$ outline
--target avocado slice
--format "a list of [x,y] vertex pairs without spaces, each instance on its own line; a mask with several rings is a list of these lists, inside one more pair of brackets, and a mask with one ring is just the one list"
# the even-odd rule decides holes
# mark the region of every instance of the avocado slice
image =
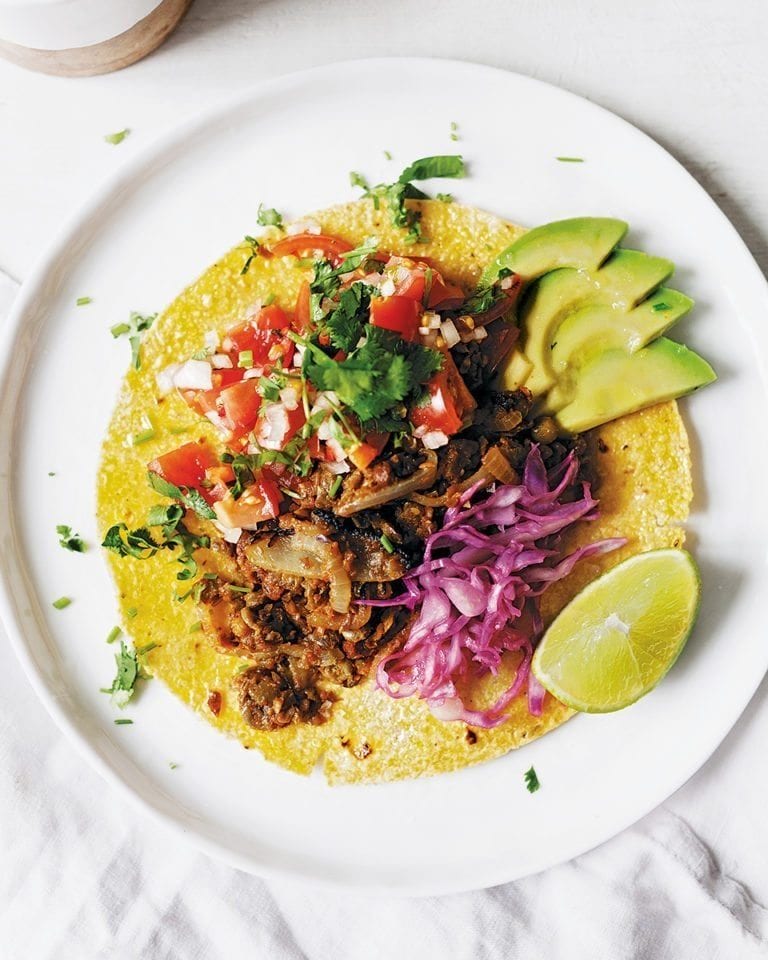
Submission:
[[594,272],[564,269],[552,272],[541,278],[530,290],[521,308],[520,323],[523,336],[521,348],[534,369],[525,385],[536,396],[546,392],[556,380],[551,363],[551,344],[559,338],[558,329],[578,304],[590,303],[603,305],[618,312],[632,310],[637,304],[672,274],[674,266],[670,260],[648,255],[638,251],[621,249],[615,252],[600,269]]
[[662,337],[631,355],[622,349],[610,350],[597,355],[574,373],[570,384],[560,383],[548,396],[547,405],[564,431],[578,433],[659,402],[681,397],[715,380],[717,376],[705,360],[683,345]]
[[525,384],[533,368],[531,363],[519,349],[514,349],[504,363],[496,380],[497,388],[503,391],[515,391]]
[[610,218],[582,217],[553,222],[535,228],[527,232],[508,248],[500,253],[485,270],[480,281],[480,286],[488,286],[495,283],[501,269],[509,269],[521,276],[524,283],[553,270],[564,267],[597,269],[627,232],[628,226],[625,222]]
[[661,287],[655,294],[627,313],[601,302],[589,301],[568,315],[560,324],[554,335],[556,339],[550,344],[549,365],[556,379],[570,366],[579,366],[596,353],[612,349],[624,348],[629,354],[635,352],[663,333],[693,307],[693,301],[677,291]]

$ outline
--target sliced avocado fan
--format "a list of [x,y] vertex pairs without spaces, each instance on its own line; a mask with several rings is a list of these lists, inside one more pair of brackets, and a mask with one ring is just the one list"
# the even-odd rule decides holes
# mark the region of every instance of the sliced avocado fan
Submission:
[[520,274],[525,285],[518,310],[521,340],[500,370],[497,382],[502,389],[528,388],[537,400],[540,410],[552,413],[565,431],[584,430],[664,400],[679,397],[716,379],[712,368],[692,351],[671,341],[656,339],[693,307],[693,300],[664,285],[675,269],[671,261],[633,250],[615,248],[628,229],[623,221],[601,218],[576,218],[535,227],[499,255],[483,274],[483,283],[493,282],[503,268]]

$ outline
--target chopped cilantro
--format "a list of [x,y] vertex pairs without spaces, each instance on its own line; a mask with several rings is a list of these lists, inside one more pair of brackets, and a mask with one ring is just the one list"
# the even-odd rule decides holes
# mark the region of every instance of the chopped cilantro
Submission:
[[386,160],[391,161],[393,158],[392,153],[388,150],[384,150],[383,153]]
[[450,139],[453,141],[459,141],[458,130],[458,124],[453,120],[450,124]]
[[173,762],[169,762],[169,764],[168,764],[170,769],[173,770],[177,769],[178,765],[177,763]]
[[571,163],[583,163],[584,159],[579,157],[559,156],[555,158],[560,162]]
[[436,200],[446,203],[450,203],[454,202],[454,196],[449,193],[438,193],[434,196]]
[[56,476],[56,473],[53,471],[49,471],[48,474],[49,478],[50,477]]
[[126,610],[126,616],[130,619],[134,619],[138,614],[138,609],[135,607],[131,607]]
[[331,342],[337,349],[349,352],[356,347],[365,327],[368,323],[371,295],[373,288],[366,284],[360,283],[355,283],[340,294],[338,305],[326,318],[325,326],[330,336]]
[[70,527],[66,525],[57,525],[56,530],[59,537],[59,543],[63,548],[73,552],[83,553],[87,548],[85,543],[79,535],[74,533]]
[[149,470],[148,477],[150,486],[158,493],[163,496],[180,501],[187,507],[191,509],[202,519],[215,519],[216,514],[198,491],[190,487],[185,491]]
[[669,305],[664,302],[658,302],[653,305],[652,309],[655,311],[662,311],[670,309]]
[[137,446],[149,441],[155,437],[155,428],[149,416],[145,415],[142,419],[143,429],[132,436],[131,441],[132,446]]
[[534,767],[532,766],[524,773],[524,778],[527,790],[532,793],[536,792],[540,787],[540,783]]
[[250,250],[249,254],[246,259],[240,273],[241,276],[246,274],[248,271],[252,262],[259,253],[260,251],[260,245],[257,239],[249,235],[245,235],[244,239]]
[[274,379],[262,376],[258,380],[257,391],[263,398],[269,402],[277,402],[280,397],[280,388]]
[[116,725],[131,725],[135,722],[131,719],[127,718],[117,718],[112,722]]
[[202,623],[198,621],[198,622],[194,623],[190,628],[189,633],[194,633],[201,632],[203,628],[202,627]]
[[342,478],[340,475],[336,475],[329,489],[328,495],[330,499],[335,499],[341,487],[342,483]]
[[350,179],[353,186],[361,187],[366,195],[373,199],[376,207],[381,197],[386,200],[393,225],[407,230],[405,243],[427,242],[421,231],[419,211],[406,207],[406,200],[429,199],[428,195],[415,186],[412,182],[435,178],[457,178],[465,176],[466,168],[462,157],[458,155],[442,155],[418,159],[408,166],[400,175],[397,181],[391,184],[381,184],[371,187],[363,176],[357,173],[350,174]]
[[91,304],[93,301],[91,297],[87,296],[83,296],[76,299],[76,306],[83,306]]
[[252,587],[245,587],[227,582],[226,586],[231,592],[244,594],[252,592]]
[[461,309],[462,314],[476,315],[484,313],[491,309],[505,295],[500,286],[500,281],[511,275],[512,271],[508,268],[502,268],[493,284],[478,287],[472,297],[466,300]]
[[267,296],[263,301],[262,306],[269,306],[273,304],[276,300],[276,296],[274,292],[270,292]]
[[283,223],[283,217],[276,209],[272,208],[265,209],[260,203],[257,213],[257,223],[261,226],[267,227],[272,226],[282,229]]
[[111,686],[101,690],[111,695],[113,703],[121,709],[125,707],[133,695],[136,682],[140,675],[136,650],[131,650],[121,639],[119,652],[115,654],[116,674]]
[[113,145],[117,145],[123,142],[130,132],[129,127],[122,130],[114,133],[112,133],[104,136],[105,143],[106,142]]
[[65,608],[69,606],[72,602],[71,598],[63,596],[52,602],[52,605],[55,609],[60,610]]
[[150,519],[157,521],[161,519],[158,511],[162,509],[165,522],[159,525],[163,539],[154,539],[148,529],[144,528],[129,530],[124,523],[115,524],[107,531],[102,546],[112,551],[121,557],[132,557],[136,559],[149,559],[162,550],[179,550],[178,562],[182,569],[176,574],[179,581],[187,581],[195,577],[199,569],[193,553],[197,548],[210,546],[210,539],[205,536],[197,536],[190,533],[181,521],[181,509],[176,505],[171,507],[154,507],[150,512]]
[[380,538],[380,542],[385,551],[390,554],[394,553],[395,549],[394,545],[390,539],[386,534],[382,534]]
[[415,343],[409,343],[391,332],[368,324],[362,344],[354,349],[346,359],[339,361],[332,359],[313,341],[307,341],[303,364],[303,374],[320,390],[330,390],[363,421],[382,416],[404,402],[442,366],[442,357],[440,353]]
[[182,434],[187,432],[191,429],[191,425],[180,425],[173,425],[168,428],[170,433],[173,435],[177,435]]
[[118,626],[114,626],[107,636],[106,639],[106,643],[110,644],[112,643],[121,636],[122,632],[121,628]]
[[158,314],[142,315],[132,310],[129,317],[129,321],[114,325],[109,329],[113,337],[117,338],[128,333],[131,350],[131,358],[132,366],[137,370],[141,367],[140,352],[141,334],[151,327]]

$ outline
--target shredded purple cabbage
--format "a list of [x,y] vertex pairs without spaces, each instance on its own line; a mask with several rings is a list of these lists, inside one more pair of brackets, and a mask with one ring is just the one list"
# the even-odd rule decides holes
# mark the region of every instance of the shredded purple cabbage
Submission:
[[[443,526],[426,540],[423,563],[408,572],[403,581],[406,593],[392,599],[365,603],[378,606],[403,606],[419,612],[404,647],[379,661],[376,684],[394,698],[416,696],[427,701],[433,714],[442,720],[459,720],[477,727],[492,728],[506,721],[505,710],[515,697],[527,690],[529,713],[538,716],[542,712],[545,692],[530,670],[531,657],[543,630],[538,599],[551,583],[567,576],[579,560],[613,550],[627,542],[620,538],[607,539],[582,547],[555,562],[560,535],[577,521],[595,519],[597,504],[587,483],[582,484],[581,498],[563,503],[560,499],[575,482],[580,464],[572,451],[558,467],[548,473],[536,445],[527,456],[521,485],[498,485],[489,495],[478,498],[479,486],[467,491],[456,506],[446,511]],[[522,656],[511,686],[486,710],[471,710],[462,700],[455,684],[465,678],[498,673],[504,652],[518,651]]]

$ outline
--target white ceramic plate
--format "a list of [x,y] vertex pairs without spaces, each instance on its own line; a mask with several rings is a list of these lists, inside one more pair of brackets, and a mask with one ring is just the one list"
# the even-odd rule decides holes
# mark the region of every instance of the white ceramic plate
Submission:
[[[71,221],[31,276],[4,331],[0,508],[3,619],[33,684],[55,719],[108,779],[200,847],[244,869],[366,889],[426,894],[498,884],[567,859],[611,837],[664,800],[700,767],[735,723],[768,666],[765,626],[768,450],[764,442],[768,301],[765,281],[733,228],[693,179],[660,147],[628,124],[585,100],[521,76],[461,63],[424,60],[382,60],[346,63],[278,79],[167,136],[121,170]],[[632,224],[629,244],[672,258],[678,265],[674,283],[697,299],[697,308],[674,333],[714,362],[720,382],[683,404],[695,451],[697,487],[689,541],[703,569],[703,600],[699,624],[681,659],[659,689],[633,707],[613,716],[581,716],[521,752],[458,774],[386,786],[329,788],[319,775],[306,779],[284,772],[217,734],[154,681],[129,710],[134,726],[113,726],[114,710],[99,689],[113,676],[113,649],[103,642],[116,617],[111,581],[98,549],[79,557],[58,548],[54,525],[68,522],[95,544],[94,489],[101,440],[128,357],[128,344],[110,338],[109,327],[133,310],[158,310],[243,234],[252,232],[260,200],[292,216],[352,197],[347,171],[360,169],[374,181],[391,179],[414,157],[460,149],[470,164],[471,177],[450,186],[460,199],[529,225],[580,214],[620,216]],[[534,763],[543,787],[533,796],[525,790],[522,773]],[[64,593],[75,600],[66,611],[53,610],[51,601]],[[460,143],[449,139],[451,121],[459,123]],[[585,163],[558,163],[559,155],[584,157]],[[95,298],[88,308],[73,305],[82,294]]]

